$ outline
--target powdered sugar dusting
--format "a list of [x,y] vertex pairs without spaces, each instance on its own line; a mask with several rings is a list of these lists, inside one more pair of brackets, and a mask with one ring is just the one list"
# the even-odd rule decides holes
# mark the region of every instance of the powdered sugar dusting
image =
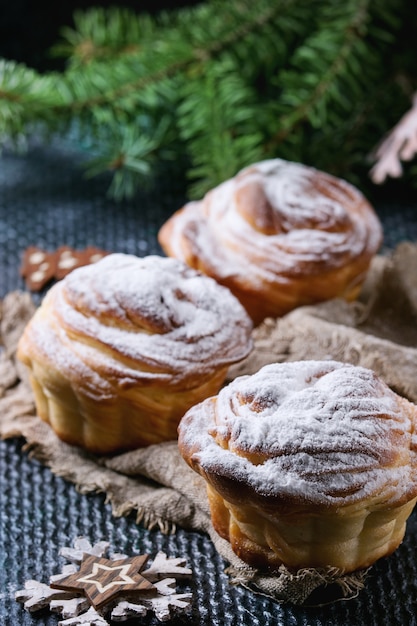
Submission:
[[[181,239],[183,235],[192,241],[204,265],[215,268],[216,274],[221,278],[236,274],[256,280],[272,280],[285,284],[289,276],[295,276],[299,273],[315,275],[329,269],[341,267],[364,253],[370,258],[378,249],[381,239],[381,226],[375,213],[359,191],[347,183],[310,167],[277,159],[260,162],[244,169],[234,178],[223,183],[208,193],[202,201],[189,203],[182,211],[176,214],[173,223],[173,233],[170,239],[173,255],[182,260]],[[239,194],[241,188],[258,183],[262,187],[268,212],[272,210],[272,216],[267,217],[274,223],[274,232],[269,232],[267,236],[252,223],[241,209]],[[251,260],[248,264],[248,250]]]
[[242,306],[232,294],[213,280],[187,267],[181,261],[155,256],[140,258],[131,255],[111,254],[94,264],[75,270],[48,292],[31,329],[35,344],[71,378],[71,371],[81,372],[87,387],[99,389],[104,394],[110,391],[104,372],[110,369],[121,385],[144,384],[159,380],[174,385],[192,375],[195,383],[201,384],[205,377],[220,368],[243,358],[250,352],[252,324]]
[[417,409],[407,412],[397,396],[371,370],[331,361],[306,361],[268,365],[254,375],[240,377],[220,391],[215,402],[207,401],[189,410],[180,426],[180,440],[196,451],[193,458],[206,474],[213,473],[243,483],[259,495],[301,499],[314,503],[325,502],[329,505],[348,504],[374,495],[379,501],[390,502],[402,497],[410,488],[417,493],[417,453],[415,438],[417,427]]

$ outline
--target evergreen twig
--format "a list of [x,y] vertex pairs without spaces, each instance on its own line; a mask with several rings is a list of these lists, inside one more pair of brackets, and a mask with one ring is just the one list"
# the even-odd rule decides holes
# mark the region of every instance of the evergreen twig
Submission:
[[87,170],[90,176],[106,171],[114,173],[110,191],[114,197],[133,196],[138,185],[151,178],[157,162],[176,159],[188,162],[189,194],[197,197],[244,166],[263,158],[279,157],[305,162],[352,180],[362,176],[367,157],[385,129],[391,128],[409,105],[400,84],[405,85],[410,93],[416,89],[417,77],[412,75],[412,52],[402,34],[414,35],[410,23],[406,23],[410,0],[347,0],[341,4],[330,0],[236,0],[208,0],[194,7],[161,13],[153,17],[122,8],[98,9],[74,13],[74,28],[63,28],[61,41],[53,48],[54,54],[64,55],[68,63],[65,71],[42,74],[12,61],[0,60],[0,145],[20,144],[35,132],[56,133],[80,143],[92,158]]

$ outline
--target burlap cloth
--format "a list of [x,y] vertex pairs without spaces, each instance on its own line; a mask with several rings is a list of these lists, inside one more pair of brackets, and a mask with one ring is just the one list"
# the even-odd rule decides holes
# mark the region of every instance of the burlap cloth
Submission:
[[[268,576],[247,566],[232,551],[228,543],[217,535],[211,524],[203,480],[188,467],[178,453],[176,442],[170,442],[111,457],[96,457],[60,441],[46,424],[36,417],[32,395],[24,368],[15,358],[16,346],[23,328],[36,309],[28,293],[14,292],[7,295],[0,304],[0,432],[2,438],[21,437],[25,439],[25,451],[49,467],[56,474],[74,483],[81,493],[104,492],[116,517],[134,512],[138,522],[150,529],[156,527],[165,532],[174,532],[177,525],[187,529],[208,533],[221,556],[227,561],[230,580],[272,597],[278,601],[299,604],[321,602],[323,597],[316,590],[337,591],[334,596],[347,598],[355,596],[364,585],[366,571],[345,577],[335,570],[303,570],[293,574],[283,567],[277,575]],[[390,256],[376,258],[359,300],[351,305],[338,299],[319,305],[301,308],[278,320],[267,320],[254,331],[255,350],[244,362],[230,369],[229,378],[256,371],[267,363],[290,360],[331,358],[372,368],[397,392],[417,403],[417,246],[403,242]]]

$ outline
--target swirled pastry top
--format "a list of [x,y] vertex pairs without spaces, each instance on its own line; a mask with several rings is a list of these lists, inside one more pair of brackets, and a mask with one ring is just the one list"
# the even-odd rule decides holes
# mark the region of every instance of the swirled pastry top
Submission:
[[160,241],[173,257],[188,261],[192,267],[200,267],[207,273],[221,279],[241,274],[243,281],[256,280],[285,284],[292,277],[322,274],[326,270],[342,267],[360,257],[364,269],[381,244],[382,236],[381,225],[372,207],[358,190],[347,182],[307,166],[278,159],[273,159],[257,163],[244,169],[234,177],[208,192],[202,201],[188,203],[172,217],[160,230]]
[[333,361],[306,361],[267,365],[254,375],[238,377],[217,395],[190,409],[180,423],[179,445],[184,458],[195,470],[203,475],[225,499],[283,507],[301,504],[335,507],[364,502],[390,504],[408,501],[417,496],[417,407],[396,394],[370,370]]
[[213,371],[245,357],[251,349],[251,322],[243,308],[232,294],[213,280],[186,266],[181,261],[155,256],[142,258],[124,254],[112,254],[94,264],[76,270],[51,288],[25,332],[24,338],[26,351],[32,359],[46,359],[70,378],[76,378],[83,391],[94,396],[107,396],[116,386],[161,385],[173,386],[180,384],[182,389],[194,387]]

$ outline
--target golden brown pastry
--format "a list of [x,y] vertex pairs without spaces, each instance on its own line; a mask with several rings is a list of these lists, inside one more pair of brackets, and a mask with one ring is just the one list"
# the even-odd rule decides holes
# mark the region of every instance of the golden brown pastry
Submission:
[[207,399],[187,412],[179,425],[179,449],[187,463],[207,481],[213,526],[243,560],[256,567],[273,570],[284,564],[292,570],[308,567],[334,567],[345,573],[368,567],[376,560],[394,551],[403,539],[407,519],[415,505],[417,494],[417,407],[391,390],[370,370],[333,361],[304,361],[267,365],[252,376],[240,376],[219,392],[218,396]]
[[354,299],[358,294],[371,260],[381,244],[382,232],[380,223],[372,207],[358,190],[346,182],[310,167],[277,159],[257,163],[244,169],[234,177],[208,192],[202,201],[188,203],[163,225],[158,235],[161,246],[168,255],[180,259],[231,289],[245,307],[257,325],[267,316],[278,317],[299,306],[338,297]]
[[250,352],[252,323],[240,303],[227,289],[176,260],[154,256],[143,258],[121,254],[112,254],[94,264],[76,270],[52,287],[25,330],[18,347],[18,356],[29,368],[38,413],[63,440],[97,453],[109,453],[176,438],[178,422],[189,407],[219,390],[230,364],[243,358]]

